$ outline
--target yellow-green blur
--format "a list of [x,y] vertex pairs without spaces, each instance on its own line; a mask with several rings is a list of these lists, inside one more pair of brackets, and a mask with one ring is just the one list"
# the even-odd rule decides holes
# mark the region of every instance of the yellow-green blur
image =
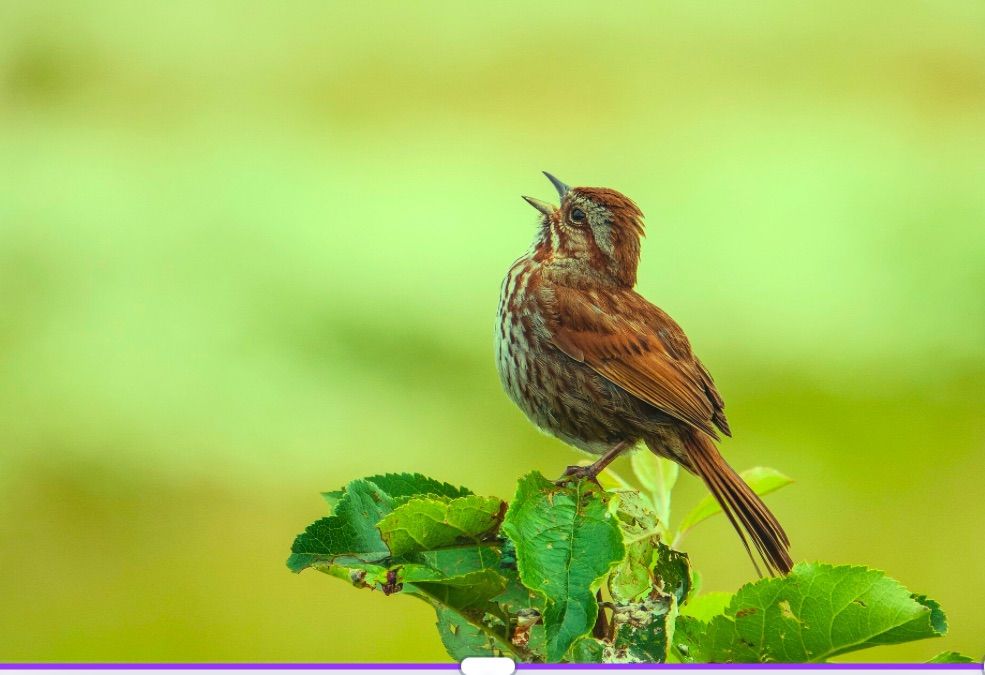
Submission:
[[[921,660],[945,649],[985,653],[983,501],[985,432],[985,6],[978,0],[943,2],[498,3],[162,2],[6,0],[0,14],[0,660],[199,661],[445,661],[425,603],[356,589],[313,571],[295,577],[283,565],[293,536],[327,509],[318,493],[365,474],[416,470],[484,493],[510,497],[517,477],[536,468],[552,477],[579,456],[531,427],[500,390],[492,355],[493,322],[502,274],[532,239],[537,215],[519,196],[553,197],[543,169],[571,184],[611,186],[635,198],[648,218],[639,289],[681,323],[720,386],[735,435],[722,449],[735,466],[773,465],[798,481],[767,499],[791,535],[795,559],[867,564],[940,601],[950,617],[949,638],[861,653],[870,660]],[[728,523],[720,519],[696,529],[683,541],[709,590],[732,590],[754,574]],[[677,494],[677,516],[705,493],[689,476]]]

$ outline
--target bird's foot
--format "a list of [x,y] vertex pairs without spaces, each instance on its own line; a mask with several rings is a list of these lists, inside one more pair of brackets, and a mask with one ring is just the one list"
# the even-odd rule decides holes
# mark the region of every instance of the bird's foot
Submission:
[[595,465],[581,466],[583,465],[569,465],[560,478],[554,481],[555,484],[560,486],[574,481],[578,481],[588,479],[598,483],[597,478],[599,471]]

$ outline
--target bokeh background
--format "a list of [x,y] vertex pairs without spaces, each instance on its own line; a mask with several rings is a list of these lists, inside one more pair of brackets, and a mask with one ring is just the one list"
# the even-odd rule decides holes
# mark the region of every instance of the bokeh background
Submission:
[[[985,454],[985,6],[978,0],[935,2],[385,3],[180,1],[166,3],[4,1],[0,10],[0,660],[249,660],[334,661],[445,660],[428,607],[416,600],[357,590],[317,573],[290,575],[283,564],[294,535],[326,510],[318,492],[377,471],[419,471],[490,494],[510,496],[517,476],[536,468],[552,476],[577,455],[532,428],[501,392],[492,357],[492,327],[501,276],[532,239],[536,215],[518,195],[553,196],[542,168],[573,184],[614,186],[635,198],[649,217],[639,288],[681,322],[724,392],[735,436],[723,449],[737,467],[772,464],[798,483],[769,499],[795,540],[795,558],[868,564],[939,600],[950,614],[951,635],[943,640],[864,652],[864,659],[919,660],[945,649],[985,653],[985,550],[982,497]],[[709,590],[732,590],[754,573],[726,522],[709,522],[690,534],[686,544]],[[677,494],[678,515],[704,493],[689,476]]]

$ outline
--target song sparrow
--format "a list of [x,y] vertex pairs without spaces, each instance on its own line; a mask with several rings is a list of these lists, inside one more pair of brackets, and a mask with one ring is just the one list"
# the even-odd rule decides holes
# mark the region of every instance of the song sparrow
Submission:
[[530,250],[512,265],[502,285],[496,330],[497,367],[506,392],[535,425],[574,446],[602,457],[589,467],[567,467],[566,479],[593,478],[618,456],[642,441],[653,453],[671,459],[700,477],[720,504],[752,558],[747,533],[770,573],[787,573],[792,567],[787,536],[774,515],[719,454],[715,444],[719,431],[731,436],[722,400],[707,369],[693,353],[689,341],[675,320],[634,291],[643,227],[643,214],[632,200],[610,188],[569,187],[545,171],[560,195],[560,208],[530,197],[523,198],[541,213],[538,231]]

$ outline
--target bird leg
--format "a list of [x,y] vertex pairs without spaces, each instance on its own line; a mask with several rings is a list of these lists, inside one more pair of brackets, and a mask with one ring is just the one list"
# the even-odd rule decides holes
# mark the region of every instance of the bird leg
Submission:
[[590,479],[597,482],[597,475],[602,471],[627,449],[633,445],[628,441],[621,441],[611,448],[597,460],[592,464],[588,466],[572,465],[567,467],[564,473],[555,483],[559,485],[574,480]]

